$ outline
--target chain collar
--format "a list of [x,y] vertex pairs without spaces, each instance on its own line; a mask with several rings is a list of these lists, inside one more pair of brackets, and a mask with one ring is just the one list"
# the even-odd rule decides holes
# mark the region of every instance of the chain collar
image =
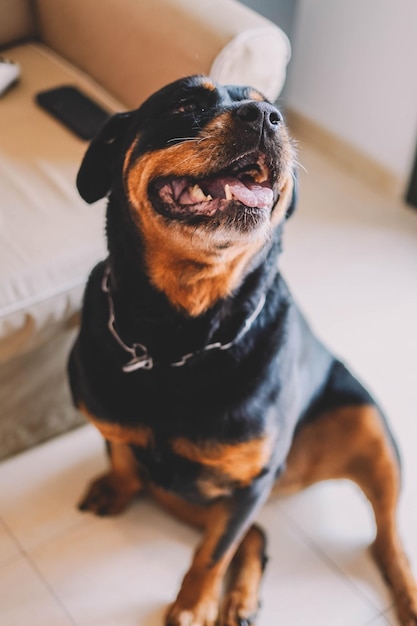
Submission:
[[[110,268],[107,263],[103,276],[101,286],[103,292],[107,294],[109,309],[108,329],[116,341],[125,351],[131,355],[130,361],[122,366],[122,372],[129,373],[140,369],[151,370],[156,365],[146,346],[140,343],[134,343],[130,346],[125,343],[117,332],[114,305],[110,287]],[[185,354],[178,360],[169,364],[172,367],[180,367],[186,364],[188,360],[202,353],[214,350],[224,351],[229,349],[237,343],[249,330],[259,315],[263,308],[266,300],[265,294],[262,294],[256,307],[252,313],[246,320],[241,329],[234,339],[227,343],[216,342],[209,344],[198,350]]]

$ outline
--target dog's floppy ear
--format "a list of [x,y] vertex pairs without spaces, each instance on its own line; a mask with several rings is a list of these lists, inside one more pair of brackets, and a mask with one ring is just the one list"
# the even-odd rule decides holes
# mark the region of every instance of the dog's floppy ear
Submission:
[[111,117],[105,124],[99,133],[92,141],[85,154],[78,173],[76,182],[78,191],[83,199],[88,203],[92,203],[104,197],[109,191],[111,187],[114,168],[125,141],[127,131],[131,123],[134,112],[118,113]]

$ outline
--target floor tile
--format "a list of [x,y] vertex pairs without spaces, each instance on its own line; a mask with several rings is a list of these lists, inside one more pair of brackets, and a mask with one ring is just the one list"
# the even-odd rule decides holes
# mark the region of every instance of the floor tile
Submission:
[[92,426],[86,426],[15,457],[0,464],[0,507],[1,515],[8,527],[23,549],[30,550],[37,545],[63,532],[75,524],[86,523],[86,518],[76,510],[76,504],[86,486],[87,481],[105,468],[104,448],[101,438]]
[[[286,226],[281,266],[291,288],[313,326],[328,344],[347,359],[358,357],[357,364],[363,374],[368,375],[368,363],[361,364],[364,356],[383,367],[382,352],[385,344],[387,356],[393,347],[396,353],[404,351],[409,352],[409,341],[415,348],[417,340],[412,323],[417,311],[417,294],[414,288],[417,269],[417,213],[374,194],[365,187],[340,174],[333,180],[337,171],[314,151],[308,150],[305,157],[312,160],[308,175],[301,172],[299,208]],[[404,343],[404,336],[409,340]]]
[[74,624],[66,613],[57,603],[34,571],[25,559],[21,558],[0,568],[0,624],[7,626],[51,626],[70,626]]
[[365,598],[361,598],[351,586],[348,580],[335,574],[333,569],[301,539],[297,530],[285,521],[280,522],[277,513],[280,508],[273,502],[267,504],[260,517],[260,521],[267,531],[269,560],[262,592],[263,606],[258,626],[269,626],[278,623],[282,626],[289,626],[310,624],[340,626],[358,626],[364,624],[376,614],[376,610]]
[[399,626],[399,623],[393,609],[390,609],[369,622],[370,623],[364,626]]
[[[182,577],[189,563],[199,535],[144,500],[135,504],[130,511],[118,519],[110,520],[98,519],[88,526],[75,528],[51,546],[44,545],[33,551],[31,557],[56,594],[81,626],[133,625],[160,626],[163,614],[168,603],[174,599]],[[346,626],[366,623],[375,613],[371,606],[356,595],[344,581],[316,555],[304,545],[280,514],[279,504],[268,504],[262,513],[261,520],[270,536],[269,551],[270,558],[262,594],[263,608],[258,621],[259,626],[271,626],[271,615],[280,615],[281,624],[305,623],[312,610],[317,614],[318,623]],[[342,615],[338,614],[340,605],[347,605]],[[330,596],[333,602],[325,604],[324,599]]]
[[160,626],[163,613],[168,603],[173,601],[183,573],[190,561],[193,549],[199,536],[196,532],[166,515],[145,499],[140,499],[123,515],[113,519],[98,518],[85,514],[93,520],[88,525],[75,527],[53,543],[40,546],[31,553],[31,558],[76,620],[81,625],[128,624]]
[[9,533],[0,518],[0,567],[4,563],[21,556],[21,552],[18,546]]
[[281,505],[294,529],[317,554],[329,564],[333,565],[337,574],[350,581],[352,590],[360,597],[368,602],[379,613],[387,609],[392,603],[391,597],[372,559],[368,548],[375,535],[375,531],[373,517],[368,503],[358,488],[346,481],[330,481],[313,487],[295,496],[280,500]]

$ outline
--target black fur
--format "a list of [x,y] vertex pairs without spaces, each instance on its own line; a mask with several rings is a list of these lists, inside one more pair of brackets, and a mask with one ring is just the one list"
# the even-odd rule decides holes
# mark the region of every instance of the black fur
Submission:
[[[109,255],[118,331],[126,343],[140,342],[146,345],[156,362],[153,369],[126,373],[121,370],[128,357],[108,331],[109,303],[101,288],[105,262],[98,264],[91,273],[85,293],[80,333],[69,359],[69,376],[75,404],[83,403],[97,419],[126,426],[145,425],[152,429],[155,445],[145,450],[134,445],[135,453],[153,482],[189,500],[203,502],[206,496],[199,491],[196,482],[202,471],[202,467],[174,454],[169,446],[173,437],[236,443],[262,436],[274,423],[279,425],[279,442],[269,465],[250,488],[233,492],[237,509],[249,509],[265,498],[259,492],[269,490],[272,480],[282,471],[296,429],[325,410],[345,404],[373,404],[371,396],[343,365],[315,338],[294,301],[277,267],[282,235],[282,222],[236,292],[195,319],[173,307],[167,298],[150,283],[143,263],[141,235],[133,225],[121,172],[124,154],[136,136],[140,137],[135,149],[137,155],[159,149],[185,137],[196,136],[209,121],[247,97],[246,88],[220,88],[212,92],[203,89],[193,77],[168,86],[150,98],[139,110],[117,116],[110,121],[88,150],[78,177],[79,192],[90,203],[110,192],[107,216]],[[172,363],[188,352],[195,351],[214,341],[227,342],[235,336],[255,307],[261,294],[266,294],[266,303],[251,329],[237,344],[225,351],[214,350],[196,355],[182,367],[171,367]],[[191,99],[199,105],[192,115],[172,114],[178,102]],[[292,213],[295,205],[295,195],[287,213]],[[236,516],[231,526],[241,523]],[[227,539],[217,549],[222,552]]]

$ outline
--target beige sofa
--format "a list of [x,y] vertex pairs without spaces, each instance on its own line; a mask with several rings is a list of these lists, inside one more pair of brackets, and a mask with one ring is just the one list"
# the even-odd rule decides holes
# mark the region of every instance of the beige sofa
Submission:
[[274,100],[283,86],[289,54],[289,41],[280,29],[235,0],[0,0],[0,54],[20,63],[22,73],[20,83],[0,98],[0,459],[76,425],[81,419],[71,407],[65,373],[67,353],[74,334],[85,280],[94,263],[105,256],[104,225],[104,202],[89,208],[77,195],[74,179],[87,144],[74,136],[35,105],[34,96],[38,91],[66,84],[77,85],[111,111],[137,107],[148,95],[165,83],[187,74],[207,73],[220,82],[252,84]]

